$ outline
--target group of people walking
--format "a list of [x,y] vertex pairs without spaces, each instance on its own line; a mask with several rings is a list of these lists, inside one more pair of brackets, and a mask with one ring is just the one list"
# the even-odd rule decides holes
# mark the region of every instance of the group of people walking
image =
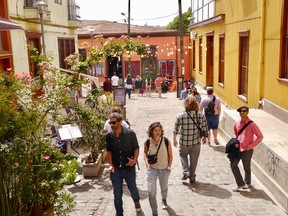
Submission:
[[[137,75],[134,80],[129,73],[125,78],[124,82],[124,86],[126,90],[126,94],[127,94],[129,99],[131,99],[131,94],[134,89],[135,89],[138,95],[139,96],[143,96],[145,92],[147,97],[151,97],[151,91],[152,85],[154,85],[159,98],[161,98],[162,90],[164,82],[165,84],[165,79],[158,74],[154,81],[152,77],[152,76],[148,74],[145,78],[146,79],[142,79],[140,75]],[[116,88],[120,86],[120,79],[117,75],[115,71],[112,76],[111,79],[109,77],[105,77],[105,82],[104,80],[103,85],[104,95],[108,95],[112,92],[114,88]],[[167,89],[168,91],[168,86]]]
[[[221,110],[221,104],[220,99],[215,96],[212,88],[208,88],[206,97],[199,103],[195,97],[187,97],[184,101],[184,111],[177,115],[174,126],[172,143],[168,138],[164,136],[163,125],[159,122],[153,122],[149,127],[147,131],[148,138],[143,144],[143,155],[146,168],[148,198],[153,216],[158,216],[158,206],[156,196],[157,178],[159,182],[161,193],[161,206],[164,210],[168,208],[168,182],[173,161],[172,145],[178,149],[182,168],[182,176],[178,177],[183,181],[188,180],[192,185],[196,180],[196,171],[201,148],[201,144],[211,144],[212,134],[216,145],[220,145],[217,136],[217,132]],[[125,180],[135,205],[136,213],[141,211],[140,197],[136,184],[136,166],[140,152],[139,144],[135,132],[131,129],[122,125],[123,118],[119,112],[112,112],[108,120],[111,130],[106,136],[106,145],[108,162],[110,166],[111,177],[114,193],[114,203],[117,216],[121,216],[124,214],[122,201],[123,189],[123,180]],[[256,124],[250,120],[248,116],[249,110],[248,106],[242,106],[237,109],[241,119],[234,124],[234,135],[240,142],[234,146],[239,152],[239,156],[230,161],[231,169],[236,181],[237,185],[233,190],[238,191],[244,190],[251,187],[251,160],[253,153],[253,148],[259,144],[264,137]],[[238,167],[239,160],[242,160],[245,173],[244,179]],[[241,134],[238,132],[249,122]]]

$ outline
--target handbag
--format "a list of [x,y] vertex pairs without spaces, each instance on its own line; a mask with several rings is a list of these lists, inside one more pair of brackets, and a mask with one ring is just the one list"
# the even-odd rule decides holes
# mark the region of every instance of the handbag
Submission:
[[157,158],[158,152],[160,148],[163,138],[164,137],[162,137],[159,145],[157,149],[157,150],[156,154],[150,155],[148,153],[147,157],[147,161],[149,164],[153,164],[157,163]]
[[[227,143],[227,145],[226,143],[225,153],[229,153],[235,145],[236,144],[240,144],[239,140],[237,139],[239,138],[231,138]],[[254,121],[250,121],[244,125],[240,130],[238,133],[238,137],[240,135],[249,124],[253,122]]]
[[[186,111],[189,116],[192,120],[194,124],[195,124],[199,131],[200,137],[206,137],[207,136],[206,132],[202,131],[202,130],[194,120],[190,114],[188,114],[190,113]],[[197,113],[198,113],[196,110],[196,115],[197,117]]]

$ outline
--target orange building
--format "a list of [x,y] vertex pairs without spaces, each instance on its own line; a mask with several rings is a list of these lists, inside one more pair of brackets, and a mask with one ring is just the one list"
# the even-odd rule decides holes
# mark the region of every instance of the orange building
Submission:
[[[153,76],[159,73],[163,76],[167,75],[171,75],[174,81],[179,77],[186,79],[190,78],[191,72],[189,57],[190,53],[188,49],[189,45],[189,36],[185,35],[183,39],[184,70],[182,72],[180,61],[180,42],[179,31],[175,30],[170,30],[160,27],[142,26],[130,25],[130,36],[134,38],[141,35],[143,44],[146,44],[149,49],[149,55],[143,56],[131,55],[131,74],[133,79],[138,75],[152,74]],[[111,21],[104,21],[82,20],[82,27],[77,31],[78,39],[79,53],[86,53],[86,51],[83,47],[83,42],[89,42],[92,46],[96,45],[93,36],[101,34],[105,38],[112,37],[119,38],[123,35],[127,35],[128,30],[126,24],[110,22]],[[107,56],[106,60],[102,64],[98,65],[91,69],[90,74],[91,75],[99,77],[102,82],[105,76],[111,77],[115,71],[122,80],[128,75],[129,61],[129,56],[125,54],[121,56]]]

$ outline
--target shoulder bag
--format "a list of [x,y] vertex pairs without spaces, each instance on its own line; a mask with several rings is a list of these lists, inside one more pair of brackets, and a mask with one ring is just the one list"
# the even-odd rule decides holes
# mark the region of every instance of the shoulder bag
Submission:
[[147,154],[149,155],[147,155],[147,160],[149,164],[153,164],[157,163],[157,158],[158,152],[162,143],[163,137],[162,137],[159,145],[157,149],[157,150],[156,154],[152,155]]
[[[186,112],[192,120],[194,124],[195,124],[199,131],[200,137],[206,137],[207,136],[205,132],[202,131],[202,130],[194,120],[190,114],[190,113],[186,111]],[[197,117],[198,113],[196,110],[196,115]]]

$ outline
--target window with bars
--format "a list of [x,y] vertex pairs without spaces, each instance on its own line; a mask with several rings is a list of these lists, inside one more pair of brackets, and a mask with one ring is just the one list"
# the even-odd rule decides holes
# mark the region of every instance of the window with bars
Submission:
[[60,68],[67,69],[69,69],[69,67],[65,61],[65,58],[69,56],[71,54],[75,53],[75,42],[74,38],[58,38],[58,44],[59,60],[59,64]]
[[220,34],[219,37],[219,66],[218,83],[222,83],[220,84],[224,85],[224,79],[225,69],[224,64],[225,66],[224,62],[225,50],[225,36],[224,34]]
[[200,22],[204,20],[208,19],[215,16],[215,0],[192,0],[192,16],[194,23]]
[[280,71],[279,78],[281,78],[288,79],[288,1],[283,0],[283,7],[282,26],[281,38],[280,57]]
[[241,95],[242,95],[247,98],[248,90],[248,69],[249,49],[249,31],[239,32],[239,73],[238,94]]

